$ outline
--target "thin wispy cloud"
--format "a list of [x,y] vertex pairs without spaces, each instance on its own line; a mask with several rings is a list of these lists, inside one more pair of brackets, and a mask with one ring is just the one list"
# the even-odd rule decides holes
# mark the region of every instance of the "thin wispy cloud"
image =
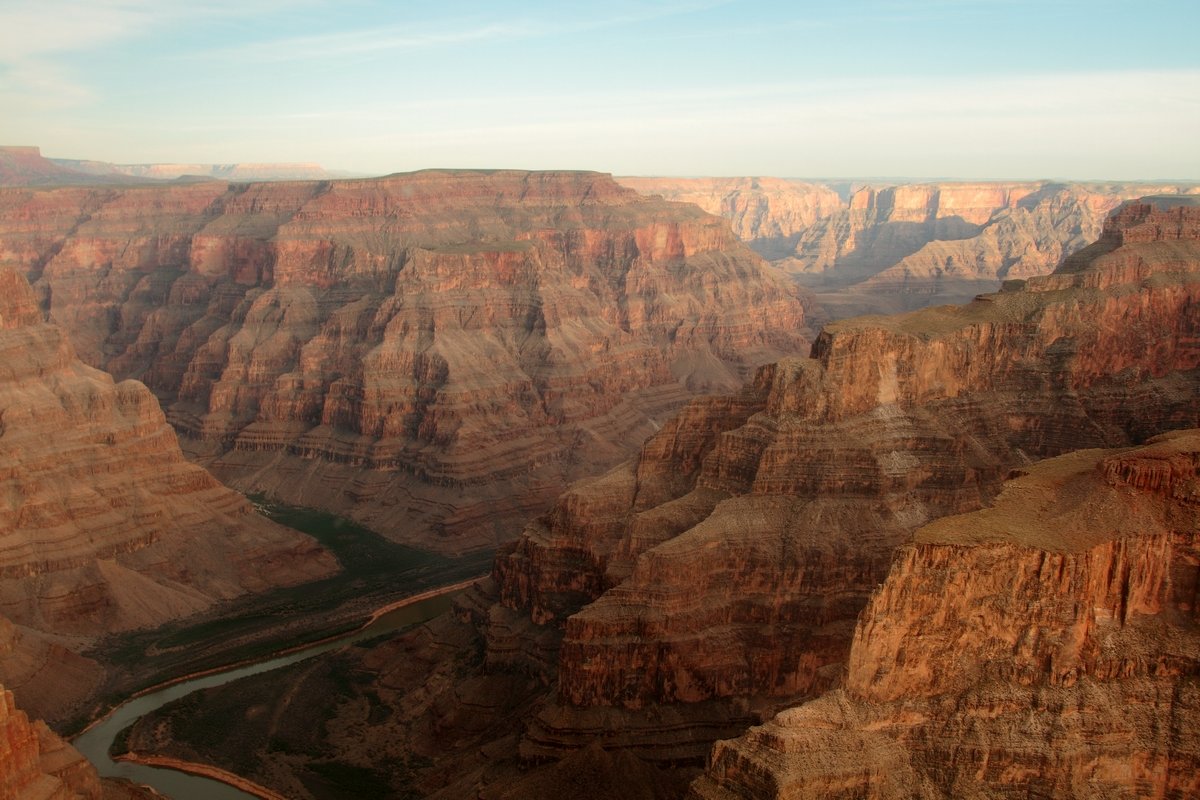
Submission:
[[18,62],[30,56],[85,51],[121,41],[163,32],[202,19],[247,17],[268,14],[290,5],[284,0],[210,0],[200,3],[189,0],[40,0],[34,3],[23,0],[0,0],[0,62]]
[[467,44],[487,40],[531,36],[537,33],[532,25],[524,23],[492,23],[472,28],[452,28],[444,30],[415,30],[410,26],[394,26],[387,28],[334,33],[323,35],[295,37],[227,48],[217,48],[196,55],[201,57],[234,56],[247,60],[264,61],[312,60],[326,58]]
[[[640,174],[864,174],[952,174],[972,178],[1059,176],[1074,163],[1063,154],[1093,159],[1098,165],[1091,177],[1130,177],[1125,143],[1138,140],[1141,150],[1159,154],[1154,175],[1185,175],[1200,167],[1188,144],[1200,127],[1200,106],[1194,102],[1200,69],[945,77],[936,81],[899,77],[875,79],[847,78],[766,84],[737,83],[664,95],[651,89],[629,92],[461,97],[445,101],[332,107],[317,113],[261,115],[239,120],[195,119],[171,123],[215,137],[255,134],[300,137],[310,146],[393,153],[392,158],[373,164],[336,162],[338,166],[377,172],[419,168],[433,163],[484,166],[570,166]],[[703,163],[727,165],[697,169]]]
[[41,0],[35,3],[22,0],[0,0],[0,97],[8,110],[64,108],[94,100],[100,94],[89,85],[87,75],[66,65],[64,59],[91,53],[130,41],[169,31],[202,19],[233,18],[271,13],[287,5],[287,0],[210,0],[202,4],[188,0]]
[[599,6],[605,13],[592,15],[590,5],[583,15],[572,16],[567,8],[556,9],[556,13],[512,17],[508,12],[496,19],[474,19],[454,18],[330,32],[325,34],[268,39],[243,45],[215,48],[191,55],[198,57],[231,57],[252,61],[297,61],[424,49],[497,40],[510,40],[564,36],[622,26],[637,25],[728,5],[734,0],[698,0],[694,2],[674,2],[636,5],[630,11],[617,11]]

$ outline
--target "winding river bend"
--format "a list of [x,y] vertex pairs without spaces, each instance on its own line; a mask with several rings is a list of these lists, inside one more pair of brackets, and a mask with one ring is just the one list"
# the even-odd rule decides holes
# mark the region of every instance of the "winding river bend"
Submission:
[[449,609],[455,596],[465,588],[465,583],[434,591],[431,596],[416,598],[377,616],[362,629],[288,654],[257,663],[234,667],[171,685],[134,698],[121,705],[108,717],[76,738],[72,744],[93,763],[102,776],[123,778],[149,786],[175,800],[254,800],[256,796],[217,780],[169,769],[111,760],[108,750],[119,733],[138,719],[167,703],[197,690],[221,685],[248,676],[290,665],[314,656],[369,638],[424,622]]

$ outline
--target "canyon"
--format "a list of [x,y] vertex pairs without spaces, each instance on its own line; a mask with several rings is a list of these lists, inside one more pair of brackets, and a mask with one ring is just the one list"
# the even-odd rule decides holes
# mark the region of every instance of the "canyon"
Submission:
[[[393,540],[450,556],[498,550],[490,575],[457,600],[453,612],[415,629],[187,697],[138,722],[127,738],[130,751],[225,768],[289,797],[352,797],[363,791],[442,797],[638,797],[977,796],[999,791],[1187,797],[1195,787],[1196,551],[1196,433],[1159,434],[1200,425],[1200,206],[1180,190],[1118,205],[1144,186],[1045,183],[835,187],[765,179],[717,179],[621,185],[602,173],[439,170],[362,180],[56,186],[52,169],[43,186],[0,188],[0,456],[10,497],[0,550],[0,679],[31,714],[57,724],[91,716],[113,666],[93,649],[105,634],[128,634],[203,616],[278,586],[315,586],[339,565],[316,541],[264,519],[232,488],[348,515]],[[70,750],[17,711],[8,697],[16,798]],[[917,307],[960,294],[970,303],[810,325],[855,309]],[[1074,743],[1021,745],[1032,725]],[[50,771],[60,797],[97,796]],[[764,263],[734,233],[775,258],[791,277]],[[41,155],[15,153],[32,175]]]
[[[878,588],[916,557],[909,541],[937,519],[1004,505],[1003,483],[1014,469],[1040,475],[1034,462],[1084,448],[1131,448],[1166,431],[1200,427],[1200,208],[1181,197],[1128,203],[1108,219],[1097,242],[1066,258],[1052,274],[1014,280],[966,305],[826,324],[806,358],[788,357],[762,367],[735,393],[695,399],[645,442],[637,458],[573,486],[497,555],[491,576],[458,601],[456,611],[407,634],[358,647],[262,684],[238,683],[142,721],[130,737],[131,747],[214,764],[233,758],[251,779],[292,796],[309,797],[304,764],[353,773],[396,791],[434,797],[521,797],[569,789],[581,796],[682,797],[692,777],[705,797],[757,797],[772,769],[790,769],[775,741],[818,734],[804,727],[832,705],[816,698],[845,710],[868,684],[896,694],[939,677],[932,661],[908,655],[899,623],[882,623],[869,677],[856,680],[863,623],[885,601],[921,620],[934,613],[946,648],[958,646],[953,619],[936,611],[941,594]],[[1171,557],[1162,537],[1148,550],[1106,545],[1101,534],[1143,517],[1118,514],[1107,524],[1103,486],[1085,507],[1102,531],[1067,539],[1091,553],[1086,569],[1035,554],[1018,557],[1032,597],[1039,575],[1050,575],[1067,594],[1046,603],[1045,640],[1003,630],[986,606],[989,591],[1013,582],[1002,572],[971,590],[966,571],[946,596],[965,604],[956,618],[974,620],[976,598],[1000,643],[1018,641],[1031,652],[1000,677],[1036,676],[1050,654],[1082,676],[1096,648],[1084,641],[1088,618],[1058,634],[1060,611],[1119,606],[1121,591],[1092,600],[1105,564]],[[1129,477],[1159,455],[1104,454],[1106,481],[1166,489],[1185,509],[1162,512],[1194,540],[1194,473],[1147,468],[1147,478]],[[1103,674],[1189,674],[1185,661],[1158,658],[1146,645],[1129,659],[1113,655]],[[897,747],[855,733],[868,711],[847,712],[820,730],[845,728],[848,752],[900,758]],[[1180,542],[1178,559],[1152,568],[1165,575],[1195,595],[1194,543]],[[186,734],[231,718],[239,719],[236,752]],[[993,747],[997,768],[1021,777],[1039,757]],[[952,692],[927,718],[969,726],[973,717],[953,718],[960,701]],[[1067,699],[1083,712],[1125,696],[1119,689]],[[819,784],[862,794],[862,770]],[[1116,741],[1109,752],[1115,772],[1141,751]],[[751,726],[803,718],[784,734]],[[888,658],[915,668],[889,683]],[[901,725],[919,725],[919,716],[897,711]]]
[[871,313],[895,313],[941,303],[965,303],[978,293],[995,291],[1005,279],[1022,279],[1050,272],[1067,256],[1098,238],[1106,216],[1123,202],[1143,196],[1168,193],[1195,194],[1200,188],[1190,184],[1011,182],[941,182],[921,183],[841,182],[818,183],[772,178],[621,178],[619,182],[644,193],[690,202],[729,219],[741,240],[813,291],[827,318],[838,318]]
[[82,704],[104,679],[106,667],[83,654],[104,635],[152,627],[204,611],[232,598],[330,575],[338,569],[337,561],[310,537],[275,524],[255,513],[250,503],[185,458],[153,394],[136,380],[115,381],[107,374],[81,363],[61,327],[44,321],[35,294],[22,274],[0,267],[0,480],[4,489],[0,513],[0,679],[35,716],[58,722],[83,711]]
[[23,270],[49,319],[64,328],[83,361],[123,379],[139,379],[156,394],[188,455],[235,489],[342,513],[396,540],[448,554],[485,550],[512,538],[571,481],[621,461],[691,396],[735,387],[760,364],[807,348],[806,295],[741,244],[724,221],[689,205],[644,198],[602,174],[584,172],[430,171],[367,180],[263,183],[200,182],[174,186],[17,188],[0,189],[0,263]]
[[715,747],[705,776],[693,785],[691,798],[987,797],[1008,796],[1187,798],[1200,794],[1200,612],[1200,430],[1159,436],[1137,449],[1080,451],[1018,470],[991,507],[965,515],[942,518],[918,530],[913,542],[902,547],[887,578],[874,593],[855,630],[844,686]]

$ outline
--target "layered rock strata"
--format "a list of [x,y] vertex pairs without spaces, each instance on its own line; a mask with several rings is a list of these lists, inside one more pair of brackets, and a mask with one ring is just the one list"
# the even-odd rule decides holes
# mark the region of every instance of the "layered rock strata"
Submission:
[[103,796],[100,780],[93,767],[73,748],[53,733],[42,722],[31,722],[24,712],[16,708],[12,693],[0,686],[0,800],[99,800]]
[[[664,707],[709,707],[708,720],[740,723],[833,686],[848,651],[855,618],[887,571],[894,549],[930,519],[978,508],[994,495],[1008,470],[1034,459],[1084,447],[1123,445],[1200,421],[1197,381],[1200,376],[1200,242],[1191,234],[1200,210],[1134,205],[1111,220],[1100,242],[1055,272],[961,307],[834,323],[819,335],[809,360],[785,360],[760,370],[755,380],[735,397],[696,401],[647,442],[638,461],[573,490],[496,560],[494,575],[500,602],[530,626],[562,630],[556,678],[558,702],[542,711],[526,731],[521,750],[526,759],[552,758],[598,734],[648,757],[669,760],[698,756],[705,746],[697,724],[681,739],[659,736]],[[514,666],[534,668],[514,655]]]
[[43,322],[29,283],[13,271],[0,268],[0,487],[0,677],[38,717],[58,717],[99,679],[99,667],[76,654],[103,634],[158,625],[211,607],[216,602],[251,592],[326,576],[337,568],[333,558],[312,539],[258,516],[246,500],[185,459],[153,395],[137,381],[114,382],[109,375],[81,364],[60,327]]
[[797,290],[738,242],[725,222],[686,205],[646,199],[594,173],[424,172],[375,180],[0,192],[0,260],[24,267],[53,320],[66,328],[86,362],[144,382],[158,395],[189,451],[237,488],[266,491],[287,501],[346,512],[391,536],[453,552],[494,545],[555,496],[567,481],[623,458],[673,410],[695,393],[733,388],[758,364],[804,345],[804,306]]
[[858,621],[844,688],[787,712],[736,740],[717,743],[706,775],[692,786],[694,798],[981,797],[1017,796],[1185,798],[1200,792],[1200,430],[1159,437],[1143,448],[1115,451],[1081,451],[1023,469],[987,510],[941,519],[917,531],[914,543],[905,546]]
[[[639,459],[575,486],[496,558],[493,577],[462,598],[455,615],[293,676],[296,688],[274,687],[286,700],[247,710],[240,724],[257,732],[257,780],[290,792],[305,768],[292,752],[314,752],[387,778],[393,787],[437,798],[519,795],[525,788],[557,785],[576,762],[585,770],[611,760],[627,782],[595,782],[632,797],[643,777],[665,769],[676,782],[701,763],[715,740],[733,738],[776,713],[840,685],[858,617],[911,533],[934,518],[978,509],[994,498],[1009,470],[1078,447],[1127,445],[1171,428],[1200,425],[1200,244],[1192,234],[1196,209],[1133,205],[1110,223],[1101,241],[1053,275],[1013,284],[968,306],[836,323],[820,334],[810,359],[788,359],[761,369],[739,393],[693,401],[644,444]],[[348,695],[326,702],[324,730],[313,732],[312,709],[298,706],[322,669],[356,676]],[[304,733],[286,747],[269,745],[273,733],[291,727]],[[202,758],[241,759],[247,747],[223,755],[206,746]],[[142,728],[168,737],[173,728],[155,719]],[[176,753],[193,754],[203,742],[170,743]]]

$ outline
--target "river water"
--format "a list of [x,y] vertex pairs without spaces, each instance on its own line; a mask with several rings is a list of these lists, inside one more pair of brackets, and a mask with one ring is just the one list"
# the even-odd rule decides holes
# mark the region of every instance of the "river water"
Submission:
[[255,796],[218,781],[168,769],[114,761],[109,756],[109,747],[120,732],[141,717],[172,701],[197,690],[222,685],[243,677],[290,665],[349,644],[426,621],[449,609],[457,591],[413,602],[384,614],[359,631],[276,658],[185,681],[132,699],[118,707],[110,716],[75,739],[72,744],[94,764],[101,776],[123,778],[151,787],[175,800],[255,800]]

